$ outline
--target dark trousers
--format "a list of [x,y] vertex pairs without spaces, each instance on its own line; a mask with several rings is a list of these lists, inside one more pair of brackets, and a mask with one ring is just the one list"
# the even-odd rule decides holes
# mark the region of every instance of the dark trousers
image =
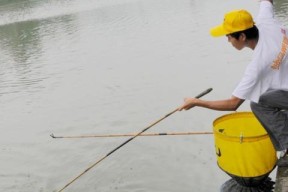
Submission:
[[266,130],[273,144],[276,151],[280,151],[288,149],[288,91],[278,90],[270,90],[265,93],[261,95],[258,103],[253,102],[252,101],[250,105],[252,110],[256,117],[262,125]]

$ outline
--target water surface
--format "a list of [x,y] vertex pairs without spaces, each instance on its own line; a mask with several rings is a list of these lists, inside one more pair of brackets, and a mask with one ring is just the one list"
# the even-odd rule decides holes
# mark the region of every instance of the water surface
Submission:
[[[57,191],[96,161],[128,138],[77,139],[53,139],[48,135],[82,135],[102,133],[120,133],[137,132],[182,104],[183,97],[194,96],[212,86],[215,90],[204,98],[211,99],[229,98],[233,91],[253,53],[248,49],[241,52],[234,50],[224,37],[215,39],[209,36],[209,28],[222,21],[224,13],[232,9],[244,8],[257,15],[258,1],[239,1],[163,0],[46,0],[1,0],[0,5],[0,114],[1,118],[0,155],[0,190],[7,192],[40,192]],[[67,191],[134,192],[149,191],[158,192],[193,191],[202,192],[219,191],[220,185],[230,178],[218,168],[214,151],[214,141],[211,135],[171,136],[137,138],[122,148],[88,172],[69,187]],[[177,112],[148,131],[154,132],[212,131],[212,120],[227,112],[217,112],[197,108],[184,112]],[[276,16],[288,26],[287,14],[288,4],[285,0],[275,2]],[[249,106],[245,103],[239,110],[249,110]]]

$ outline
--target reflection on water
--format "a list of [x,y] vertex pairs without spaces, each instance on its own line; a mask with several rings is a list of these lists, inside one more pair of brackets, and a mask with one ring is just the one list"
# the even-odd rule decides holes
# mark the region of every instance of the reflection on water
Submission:
[[5,0],[0,2],[0,8],[1,16],[0,25],[3,25],[16,22],[21,22],[31,20],[38,20],[45,19],[53,17],[58,17],[60,16],[74,14],[80,12],[92,10],[99,8],[132,2],[135,2],[135,0],[101,0],[97,1],[89,0],[48,0],[50,1],[42,0]]
[[47,1],[43,0],[12,0],[7,1],[5,0],[0,2],[1,20],[0,24],[3,25],[11,23],[20,22],[31,20],[35,20],[44,19],[49,17],[53,17],[69,13],[69,9],[73,4],[74,0],[63,0],[59,1],[55,0],[51,0]]
[[[228,96],[240,77],[245,64],[249,61],[250,53],[236,54],[227,43],[226,39],[212,39],[208,34],[209,28],[222,19],[224,11],[245,4],[255,12],[256,2],[249,0],[243,0],[227,4],[225,0],[215,6],[211,6],[215,1],[189,0],[42,0],[1,0],[0,5],[0,103],[1,109],[0,162],[1,176],[0,191],[10,192],[27,191],[52,191],[61,187],[70,179],[95,160],[119,144],[120,139],[86,140],[51,140],[50,136],[51,132],[72,135],[87,133],[122,133],[139,131],[152,121],[165,114],[182,102],[183,97],[195,95],[213,85],[215,92],[207,95],[207,99]],[[213,138],[205,136],[185,137],[140,138],[81,179],[78,184],[71,187],[68,191],[99,191],[103,192],[150,191],[160,192],[175,191],[184,191],[214,192],[228,177],[220,171],[215,162]],[[189,131],[210,130],[211,122],[220,114],[198,109],[187,112],[178,113],[155,127],[155,132],[174,132],[180,130]],[[276,15],[287,23],[286,11],[287,5],[284,0],[275,2]],[[231,84],[223,86],[229,78]],[[207,184],[207,180],[214,181]]]
[[[71,33],[71,31],[75,31],[75,27],[73,27],[73,16],[62,16],[64,17],[42,20],[36,20],[12,23],[0,26],[0,41],[1,59],[0,57],[1,67],[0,78],[1,84],[0,95],[12,93],[17,93],[22,91],[33,92],[37,92],[45,86],[44,80],[52,77],[51,75],[57,73],[57,70],[51,71],[49,69],[54,62],[47,66],[48,61],[45,57],[47,56],[51,59],[57,58],[56,56],[47,52],[46,42],[49,41],[55,45],[54,50],[60,49],[57,47],[57,42],[62,42],[58,40],[62,35]],[[61,69],[61,66],[56,68]],[[54,78],[58,76],[53,76]]]
[[43,77],[37,71],[37,60],[42,48],[38,28],[40,22],[34,21],[29,22],[19,23],[15,24],[15,23],[3,26],[0,26],[0,33],[1,55],[0,61],[1,63],[1,72],[0,77],[1,83],[0,88],[1,86],[0,94],[5,94],[17,92],[27,87],[27,91],[32,86],[43,80]]
[[279,19],[281,21],[285,24],[286,28],[288,25],[287,13],[288,7],[288,1],[286,0],[277,0],[279,1],[274,1],[275,14]]
[[36,53],[41,52],[40,48],[41,49],[39,33],[38,29],[39,23],[39,21],[33,21],[29,22],[24,22],[15,24],[15,23],[3,26],[1,26],[0,35],[0,41],[2,45],[3,49],[7,49],[4,51],[8,51],[11,56],[15,59],[15,64],[29,63],[29,57],[34,56],[33,52]]

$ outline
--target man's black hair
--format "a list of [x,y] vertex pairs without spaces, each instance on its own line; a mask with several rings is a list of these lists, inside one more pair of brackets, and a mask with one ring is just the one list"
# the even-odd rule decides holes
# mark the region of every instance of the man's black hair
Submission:
[[245,30],[229,34],[231,36],[237,39],[238,40],[242,32],[243,33],[246,35],[247,40],[256,39],[260,38],[259,37],[259,33],[258,28],[254,25],[253,27]]

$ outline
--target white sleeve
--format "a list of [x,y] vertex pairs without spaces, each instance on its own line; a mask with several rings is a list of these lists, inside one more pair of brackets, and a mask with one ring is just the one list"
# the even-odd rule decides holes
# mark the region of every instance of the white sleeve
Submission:
[[261,20],[262,19],[273,19],[274,17],[273,8],[273,4],[269,1],[261,1],[260,4],[259,12],[257,17],[257,21]]
[[237,86],[234,90],[232,94],[232,95],[241,99],[248,100],[256,102],[258,102],[261,90],[261,82],[260,80],[262,76],[263,70],[262,71],[258,64],[261,61],[259,61],[254,58],[248,65],[245,70],[244,74],[241,80]]
[[243,77],[242,78],[240,82],[234,90],[232,94],[232,95],[241,99],[248,100],[258,100],[256,99],[254,97],[255,92],[257,92],[257,84],[259,79],[257,77],[257,71],[254,69],[250,67],[247,67]]

